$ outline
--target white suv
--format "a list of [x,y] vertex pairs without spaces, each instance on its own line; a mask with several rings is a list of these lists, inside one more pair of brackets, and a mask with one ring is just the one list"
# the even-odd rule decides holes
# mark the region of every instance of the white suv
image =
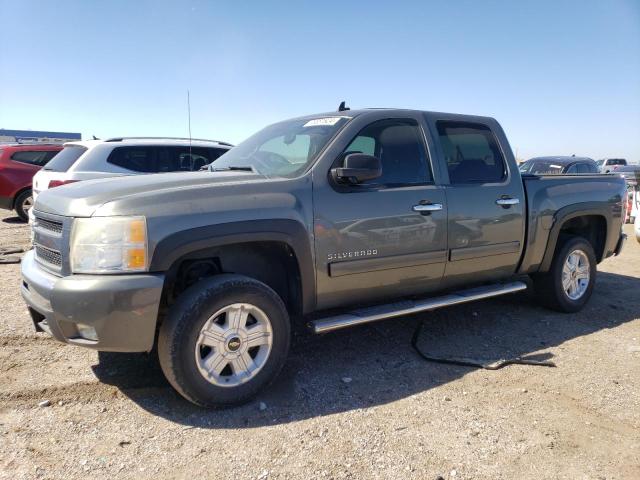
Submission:
[[47,189],[78,181],[127,175],[200,170],[233,147],[230,143],[209,140],[173,138],[124,137],[105,140],[91,140],[65,143],[64,148],[33,177],[33,195],[34,201],[39,193]]

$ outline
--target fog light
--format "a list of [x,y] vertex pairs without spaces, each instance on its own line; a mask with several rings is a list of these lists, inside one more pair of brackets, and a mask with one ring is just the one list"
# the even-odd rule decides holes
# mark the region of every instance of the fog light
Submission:
[[98,341],[97,333],[94,327],[87,325],[79,323],[76,326],[79,336],[85,339],[93,341]]

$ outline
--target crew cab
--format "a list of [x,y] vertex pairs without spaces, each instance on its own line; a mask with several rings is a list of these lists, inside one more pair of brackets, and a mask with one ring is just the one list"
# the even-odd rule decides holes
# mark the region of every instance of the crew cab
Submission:
[[189,401],[205,407],[233,404],[248,400],[274,379],[286,360],[294,323],[305,322],[315,334],[526,289],[529,276],[539,300],[561,312],[578,312],[590,298],[596,277],[596,265],[622,249],[625,187],[622,177],[611,175],[521,175],[504,132],[496,120],[487,117],[395,109],[343,110],[294,119],[268,126],[216,160],[208,172],[138,176],[81,182],[41,193],[34,206],[34,248],[22,261],[22,291],[36,328],[67,344],[108,351],[149,352],[156,347],[162,369],[172,386]]

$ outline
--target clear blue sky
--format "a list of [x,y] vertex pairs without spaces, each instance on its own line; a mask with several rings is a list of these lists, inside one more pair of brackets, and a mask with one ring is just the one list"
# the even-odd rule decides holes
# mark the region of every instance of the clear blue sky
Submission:
[[0,0],[0,128],[80,131],[84,136],[147,135],[187,135],[186,90],[191,92],[193,136],[238,142],[264,125],[289,117],[332,110],[344,99],[353,108],[383,106],[490,115],[501,121],[519,157],[554,154],[574,154],[594,157],[621,156],[640,162],[640,0],[581,1],[380,1],[149,1],[62,1]]

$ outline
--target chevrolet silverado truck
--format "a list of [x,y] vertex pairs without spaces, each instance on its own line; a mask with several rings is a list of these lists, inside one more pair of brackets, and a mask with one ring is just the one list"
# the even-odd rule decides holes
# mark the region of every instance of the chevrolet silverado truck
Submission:
[[87,181],[42,192],[34,206],[34,248],[22,259],[22,290],[36,330],[46,332],[63,343],[106,351],[156,352],[167,380],[186,400],[207,407],[233,404],[249,400],[276,376],[287,358],[292,329],[300,321],[317,333],[519,291],[531,284],[543,304],[563,312],[578,312],[588,300],[594,287],[597,263],[622,250],[625,186],[622,177],[611,175],[521,175],[502,128],[494,118],[396,109],[363,109],[308,116],[270,125],[220,157],[206,172],[162,174]]

